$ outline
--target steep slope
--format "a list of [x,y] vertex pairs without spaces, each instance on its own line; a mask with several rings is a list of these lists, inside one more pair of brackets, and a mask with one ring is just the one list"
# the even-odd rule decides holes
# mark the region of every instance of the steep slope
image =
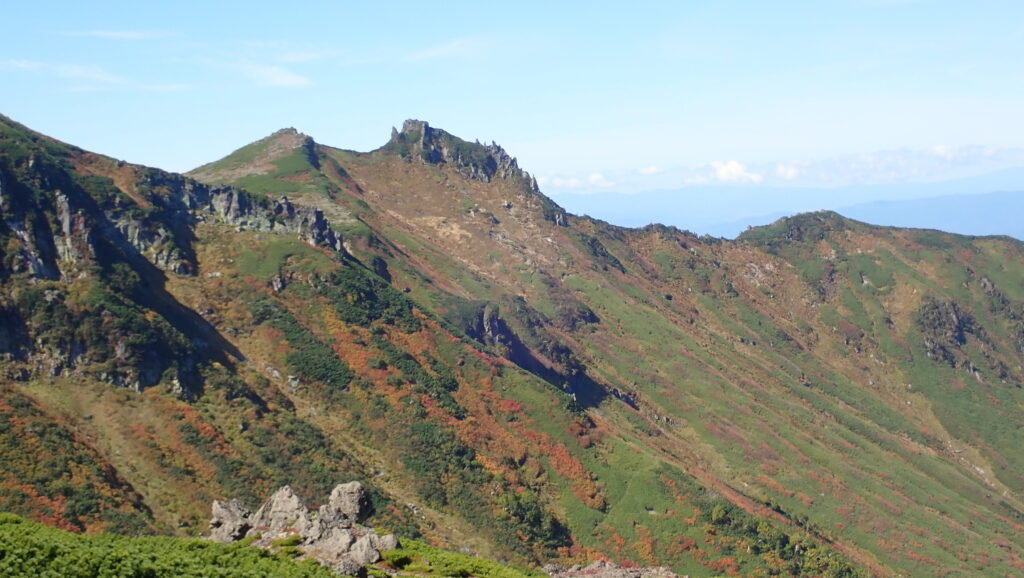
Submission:
[[[168,289],[177,277],[195,279],[200,262],[194,227],[210,218],[230,225],[297,234],[313,245],[337,246],[336,238],[318,213],[266,202],[229,189],[214,190],[179,176],[117,162],[54,141],[0,118],[0,165],[3,261],[0,276],[4,322],[0,342],[4,363],[4,395],[13,411],[15,432],[26,418],[40,423],[28,429],[58,462],[70,460],[102,474],[103,483],[131,495],[140,491],[146,501],[133,509],[143,517],[142,526],[191,527],[207,513],[204,502],[232,488],[243,496],[256,495],[283,478],[283,466],[308,465],[297,482],[308,487],[328,487],[334,475],[352,466],[351,459],[335,446],[317,443],[315,452],[302,453],[302,442],[318,442],[324,434],[294,416],[289,401],[245,366],[245,356],[215,325],[214,311],[185,305]],[[64,505],[95,483],[73,468],[61,475],[36,471],[26,477],[13,460],[8,464],[5,508],[72,527],[95,527],[125,505],[142,501],[137,496],[111,505],[94,495],[73,509]],[[230,425],[240,430],[233,445],[220,433]],[[123,531],[138,531],[139,523],[101,526]],[[110,385],[136,391],[130,396]],[[33,446],[15,438],[23,450]],[[23,406],[37,408],[24,416]]]
[[[201,530],[197,525],[213,497],[258,495],[274,484],[288,483],[311,495],[342,479],[359,476],[373,485],[379,522],[410,536],[437,525],[433,538],[522,560],[544,560],[570,541],[565,529],[524,484],[500,478],[455,431],[476,432],[468,408],[485,415],[504,400],[492,387],[461,388],[490,378],[533,391],[539,406],[561,405],[556,395],[516,370],[502,376],[504,362],[465,343],[345,252],[321,212],[283,200],[268,201],[231,188],[210,188],[179,176],[119,163],[58,143],[5,120],[3,168],[5,340],[5,387],[45,408],[55,428],[68,424],[84,433],[76,442],[95,448],[99,460],[123,476],[122,485],[143,494],[156,527]],[[88,512],[54,510],[50,476],[23,478],[11,463],[12,508],[40,519],[76,527],[94,527],[123,503],[99,504]],[[530,448],[556,445],[537,432],[520,450],[525,461]],[[566,413],[554,423],[570,424],[577,418]],[[127,387],[137,393],[128,395],[103,384]]]
[[[833,214],[803,215],[725,242],[663,227],[628,230],[567,214],[539,192],[534,181],[500,146],[469,143],[420,121],[409,121],[379,150],[361,154],[328,147],[287,129],[192,172],[193,179],[125,164],[55,142],[4,119],[0,145],[3,326],[0,338],[7,396],[26,400],[56,428],[78,429],[68,445],[110,471],[102,480],[124,493],[66,522],[96,529],[118,508],[164,531],[195,533],[211,498],[256,496],[286,482],[308,497],[354,477],[372,487],[377,526],[517,561],[612,559],[673,567],[687,574],[852,574],[851,564],[878,574],[1018,573],[1022,567],[1021,439],[1024,255],[1018,242],[865,226]],[[54,512],[42,471],[18,512]],[[25,484],[24,472],[10,472],[9,483]]]
[[[621,534],[629,544],[646,542],[663,556],[674,546],[678,517],[660,528],[656,508],[638,508],[628,488],[641,488],[650,502],[665,494],[663,472],[644,471],[643,463],[683,472],[742,507],[764,516],[776,516],[831,542],[869,567],[929,573],[958,569],[1002,573],[1021,569],[1021,542],[1012,538],[1022,521],[1019,437],[1021,365],[1020,328],[1021,245],[1009,239],[973,239],[933,232],[869,227],[832,214],[808,215],[752,231],[733,244],[662,227],[629,230],[566,215],[537,192],[533,182],[500,147],[467,143],[419,121],[410,121],[380,150],[363,155],[318,145],[319,155],[344,167],[346,182],[334,181],[332,196],[361,220],[345,237],[352,251],[420,303],[525,370],[572,394],[593,425],[581,435],[601,438],[594,451],[581,453],[581,463],[602,488],[602,507],[587,510],[587,496],[561,494],[561,509],[577,541],[595,547]],[[625,447],[642,462],[621,463]]]

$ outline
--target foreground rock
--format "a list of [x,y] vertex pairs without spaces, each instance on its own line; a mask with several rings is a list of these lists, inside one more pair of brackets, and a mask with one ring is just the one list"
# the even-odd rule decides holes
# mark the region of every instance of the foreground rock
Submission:
[[358,525],[367,513],[368,501],[360,483],[356,481],[336,486],[325,504],[315,511],[310,510],[288,485],[280,488],[253,513],[237,499],[226,501],[213,501],[210,540],[222,543],[230,543],[246,538],[254,538],[252,545],[265,548],[286,544],[297,547],[305,557],[313,558],[335,570],[338,574],[355,575],[362,573],[364,565],[375,563],[381,559],[381,552],[399,547],[399,540],[392,534],[379,535],[373,528]]
[[545,566],[544,570],[554,578],[677,578],[679,575],[664,567],[652,568],[622,567],[613,562],[599,560],[584,567],[576,566],[567,569],[554,565]]

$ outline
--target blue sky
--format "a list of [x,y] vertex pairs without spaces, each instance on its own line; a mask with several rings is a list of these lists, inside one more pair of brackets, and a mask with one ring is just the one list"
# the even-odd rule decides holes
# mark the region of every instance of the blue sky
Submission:
[[750,187],[752,194],[771,195],[774,187],[896,183],[960,178],[1024,164],[1024,3],[1017,1],[888,0],[607,2],[165,2],[39,2],[7,3],[0,41],[0,113],[57,138],[126,160],[183,172],[289,125],[326,144],[359,150],[376,149],[405,118],[420,118],[466,139],[500,142],[554,196],[602,191],[630,192],[721,184]]

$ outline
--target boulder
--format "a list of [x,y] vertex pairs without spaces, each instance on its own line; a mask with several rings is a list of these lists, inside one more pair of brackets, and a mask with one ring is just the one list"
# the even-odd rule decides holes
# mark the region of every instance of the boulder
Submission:
[[287,484],[275,492],[256,512],[251,518],[252,528],[259,531],[281,532],[287,529],[292,529],[296,532],[303,535],[309,530],[312,524],[308,508]]
[[312,513],[288,485],[280,488],[253,514],[238,500],[214,501],[210,540],[226,543],[237,541],[248,535],[260,535],[251,545],[266,548],[273,548],[275,541],[290,535],[297,535],[302,538],[298,546],[305,554],[341,574],[352,575],[366,575],[363,566],[381,560],[381,552],[400,547],[398,539],[394,534],[379,535],[374,529],[358,525],[357,521],[368,515],[369,501],[362,486],[358,481],[335,486],[326,504]]
[[341,558],[348,555],[355,538],[349,529],[337,528],[332,528],[317,539],[308,542],[304,549],[308,554],[323,562],[330,562]]
[[212,508],[212,517],[210,522],[211,540],[222,543],[230,543],[242,539],[251,527],[249,519],[250,513],[249,509],[237,499],[232,499],[228,501],[214,501]]
[[399,548],[400,544],[398,538],[393,534],[389,534],[381,535],[374,533],[370,535],[371,542],[375,549],[381,552],[394,549]]
[[344,557],[330,565],[334,572],[341,575],[350,576],[363,576],[367,573],[361,564],[348,557]]
[[355,561],[363,565],[377,562],[380,558],[380,553],[373,543],[374,534],[367,534],[355,541],[349,552],[349,556]]
[[337,485],[333,490],[331,494],[327,505],[329,509],[345,516],[353,523],[359,522],[366,513],[368,502],[362,486],[360,482],[356,481]]

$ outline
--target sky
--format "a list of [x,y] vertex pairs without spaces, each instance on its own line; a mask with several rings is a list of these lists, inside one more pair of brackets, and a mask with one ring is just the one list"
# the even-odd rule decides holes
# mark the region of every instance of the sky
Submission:
[[723,185],[748,191],[751,196],[785,195],[791,187],[823,188],[961,179],[1024,165],[1024,3],[1017,0],[905,0],[541,2],[192,2],[37,2],[7,3],[0,43],[0,112],[38,131],[102,154],[175,171],[190,170],[284,127],[294,127],[327,145],[366,151],[382,145],[405,118],[418,118],[468,140],[497,141],[556,199],[602,192],[631,193]]

